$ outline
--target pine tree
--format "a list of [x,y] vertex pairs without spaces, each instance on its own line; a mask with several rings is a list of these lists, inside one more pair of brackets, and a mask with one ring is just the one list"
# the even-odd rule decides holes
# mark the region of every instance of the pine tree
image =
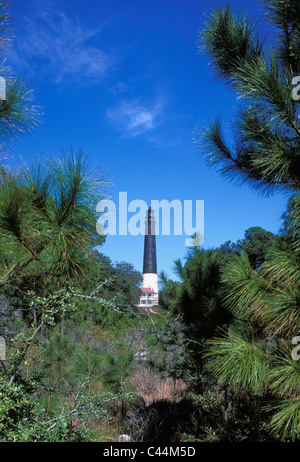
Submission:
[[[300,76],[300,5],[298,0],[265,0],[266,16],[274,27],[273,32],[276,39],[271,46],[245,14],[240,17],[234,14],[230,6],[220,7],[212,13],[201,34],[200,49],[210,56],[213,68],[218,78],[226,83],[239,97],[240,107],[235,119],[233,137],[234,141],[230,143],[224,139],[220,120],[215,120],[199,134],[199,148],[210,165],[218,166],[222,175],[237,182],[247,183],[260,192],[267,193],[284,190],[299,197],[300,179],[300,139],[299,106],[295,94],[295,76]],[[231,329],[220,338],[211,339],[211,347],[207,355],[211,369],[219,378],[237,390],[241,388],[257,395],[273,394],[268,408],[271,414],[269,426],[276,438],[283,440],[297,440],[300,436],[300,374],[299,363],[291,356],[292,342],[300,326],[300,235],[292,231],[299,228],[300,211],[299,202],[295,199],[288,212],[289,248],[285,250],[276,249],[272,251],[265,262],[258,269],[251,268],[248,258],[244,256],[237,258],[225,267],[222,280],[227,289],[226,305],[246,326],[243,334]],[[253,328],[254,324],[259,326],[261,335]]]
[[[0,163],[5,160],[12,142],[27,133],[31,132],[34,128],[38,126],[41,108],[33,104],[34,97],[33,92],[28,86],[19,76],[12,76],[9,67],[4,67],[1,63],[0,67],[1,87],[0,110]],[[11,40],[11,31],[9,27],[9,1],[0,1],[0,54],[3,55]]]
[[74,347],[66,336],[62,335],[60,331],[55,331],[52,336],[43,346],[43,355],[45,363],[45,367],[53,372],[54,376],[54,380],[58,385],[59,388],[62,383],[62,378],[64,369],[69,362],[70,364],[70,360]]
[[24,166],[20,172],[2,172],[0,179],[0,283],[4,283],[20,279],[35,280],[42,278],[43,285],[54,279],[59,286],[59,280],[64,282],[73,277],[81,278],[84,274],[84,269],[88,263],[86,257],[87,253],[104,240],[96,232],[96,206],[103,193],[104,179],[97,175],[97,170],[90,169],[83,153],[66,152],[60,157],[51,159],[32,167]]

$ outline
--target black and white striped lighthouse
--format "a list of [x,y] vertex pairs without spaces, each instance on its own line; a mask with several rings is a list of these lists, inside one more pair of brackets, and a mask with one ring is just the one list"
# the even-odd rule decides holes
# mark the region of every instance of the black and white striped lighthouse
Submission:
[[143,267],[143,287],[141,288],[142,294],[140,301],[140,305],[158,305],[158,285],[157,268],[156,245],[155,220],[153,211],[150,206],[146,213],[145,228],[144,248]]

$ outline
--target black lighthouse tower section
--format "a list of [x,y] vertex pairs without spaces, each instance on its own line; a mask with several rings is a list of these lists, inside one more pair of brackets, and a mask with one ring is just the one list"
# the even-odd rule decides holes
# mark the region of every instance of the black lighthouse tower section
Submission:
[[145,226],[146,226],[145,230],[144,251],[143,270],[143,274],[152,273],[157,274],[156,248],[155,225],[154,215],[153,210],[149,207],[146,218]]

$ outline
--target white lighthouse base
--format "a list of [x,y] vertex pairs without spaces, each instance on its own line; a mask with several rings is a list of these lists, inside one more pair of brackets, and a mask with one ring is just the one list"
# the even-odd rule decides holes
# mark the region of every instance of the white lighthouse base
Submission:
[[154,293],[157,293],[158,295],[158,279],[157,274],[151,273],[146,273],[144,274],[143,275],[143,288],[146,288],[153,289]]
[[140,298],[140,301],[138,306],[141,307],[149,308],[152,306],[158,305],[159,298],[158,297],[158,279],[157,274],[153,273],[146,273],[144,274],[143,275],[143,286],[141,289],[142,294]]

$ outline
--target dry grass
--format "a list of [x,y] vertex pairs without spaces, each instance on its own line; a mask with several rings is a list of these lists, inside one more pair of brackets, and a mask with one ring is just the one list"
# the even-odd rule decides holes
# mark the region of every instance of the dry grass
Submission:
[[90,441],[93,442],[114,442],[118,441],[118,438],[122,430],[117,419],[114,419],[109,422],[104,423],[97,425],[92,426],[89,430],[91,431],[91,437]]
[[182,398],[186,398],[188,393],[187,385],[183,381],[179,380],[174,381],[171,377],[163,378],[156,374],[151,370],[147,368],[141,368],[137,370],[132,378],[132,382],[138,391],[139,395],[145,400],[146,407],[156,401],[167,400],[174,402],[180,401]]

